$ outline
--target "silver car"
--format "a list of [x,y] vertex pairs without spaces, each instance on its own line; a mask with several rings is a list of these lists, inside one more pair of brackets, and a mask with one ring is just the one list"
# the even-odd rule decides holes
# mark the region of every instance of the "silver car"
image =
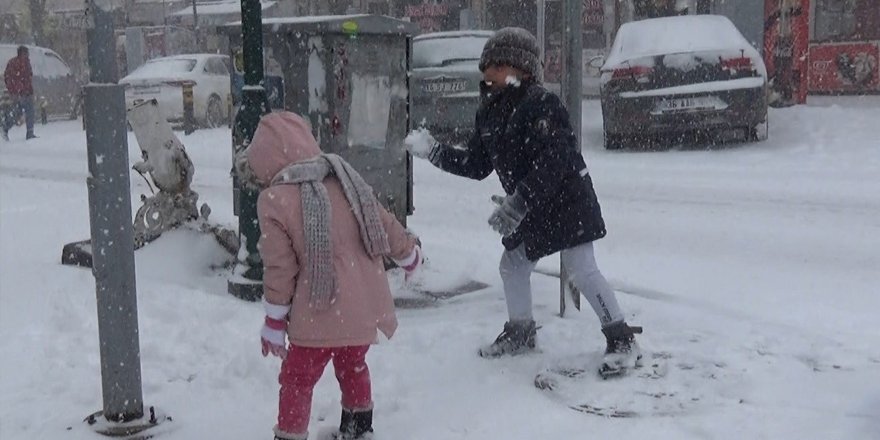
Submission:
[[[75,119],[81,111],[81,86],[69,67],[56,52],[46,48],[27,45],[33,73],[34,103],[36,116],[39,118],[43,108],[48,119]],[[0,44],[0,90],[5,95],[5,82],[2,77],[9,61],[16,56],[19,45],[11,44]]]
[[493,35],[493,31],[457,31],[425,34],[413,39],[412,78],[412,104],[411,113],[414,127],[424,127],[430,130],[435,137],[447,142],[461,142],[467,139],[473,131],[474,117],[480,102],[480,84],[482,76],[478,66],[481,53],[486,41]]

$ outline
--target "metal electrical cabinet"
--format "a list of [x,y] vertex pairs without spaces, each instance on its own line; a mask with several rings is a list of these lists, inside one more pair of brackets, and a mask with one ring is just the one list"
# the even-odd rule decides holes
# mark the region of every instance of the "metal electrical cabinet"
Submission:
[[[403,141],[411,129],[410,117],[409,78],[412,37],[418,33],[418,27],[412,23],[382,16],[368,15],[276,18],[263,20],[264,61],[267,76],[283,77],[284,108],[306,117],[312,124],[314,134],[324,152],[338,154],[350,162],[374,189],[383,205],[402,222],[413,212],[412,175],[412,161]],[[230,48],[235,56],[242,44],[239,24],[226,26],[230,37]]]

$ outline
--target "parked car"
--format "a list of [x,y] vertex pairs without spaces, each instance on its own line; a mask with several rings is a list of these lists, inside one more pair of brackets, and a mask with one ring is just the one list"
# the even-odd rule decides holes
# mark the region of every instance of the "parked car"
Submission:
[[475,114],[480,102],[480,85],[482,74],[479,69],[479,60],[486,41],[494,34],[490,31],[456,31],[424,34],[414,38],[412,52],[412,104],[411,113],[414,126],[427,128],[437,137],[450,142],[459,142],[467,139],[473,131]]
[[212,54],[189,54],[152,59],[136,69],[119,82],[126,86],[126,103],[129,108],[147,100],[156,99],[163,116],[171,123],[179,123],[183,121],[184,114],[183,103],[183,86],[188,83],[193,84],[194,113],[197,121],[207,127],[219,127],[225,124],[229,115],[227,100],[230,93],[230,62],[228,56]]
[[698,15],[651,19],[627,23],[620,27],[608,56],[601,69],[601,101],[604,126],[605,149],[619,149],[636,137],[676,134],[694,131],[711,133],[737,131],[750,140],[762,140],[767,138],[767,72],[760,54],[742,35],[730,20],[722,16]]
[[[65,62],[56,52],[46,48],[27,45],[33,72],[34,101],[37,118],[40,118],[41,110],[45,109],[46,118],[59,119],[76,119],[81,112],[82,99],[81,85],[71,70]],[[16,56],[19,45],[11,44],[0,44],[0,87],[2,94],[6,95],[5,81],[3,77],[5,68],[9,61]]]

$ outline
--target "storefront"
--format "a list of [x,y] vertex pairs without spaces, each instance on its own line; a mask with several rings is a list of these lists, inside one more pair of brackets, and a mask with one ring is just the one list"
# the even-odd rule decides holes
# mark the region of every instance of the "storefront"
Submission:
[[880,0],[813,0],[810,5],[810,38],[808,60],[808,88],[810,93],[821,94],[880,93]]
[[461,13],[464,8],[463,1],[453,0],[443,0],[434,2],[422,2],[404,5],[404,16],[410,21],[418,25],[422,33],[459,30],[461,22]]
[[880,0],[765,0],[764,46],[764,56],[774,95],[771,100],[783,105],[805,103],[807,94],[865,94],[880,93]]

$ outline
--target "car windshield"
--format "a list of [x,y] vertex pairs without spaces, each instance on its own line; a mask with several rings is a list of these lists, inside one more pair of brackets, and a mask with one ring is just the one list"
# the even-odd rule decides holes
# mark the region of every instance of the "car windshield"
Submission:
[[149,61],[142,66],[136,69],[129,77],[147,78],[164,77],[172,77],[177,74],[192,72],[198,62],[194,59],[182,59],[177,58],[173,59],[165,59]]
[[478,61],[486,41],[489,37],[477,36],[459,36],[455,37],[441,37],[418,40],[413,43],[413,68],[436,67],[441,67],[457,62]]

